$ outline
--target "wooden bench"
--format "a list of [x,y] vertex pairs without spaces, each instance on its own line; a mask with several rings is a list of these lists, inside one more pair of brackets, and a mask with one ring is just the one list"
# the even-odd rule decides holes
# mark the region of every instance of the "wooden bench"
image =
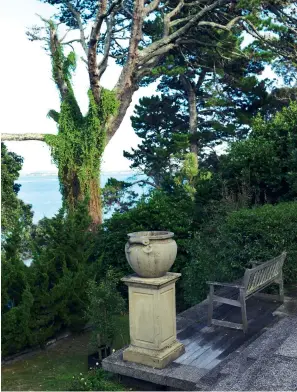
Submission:
[[[213,325],[224,326],[237,329],[241,329],[245,332],[247,332],[248,326],[246,307],[246,300],[253,295],[257,293],[273,283],[277,283],[279,286],[279,299],[282,303],[284,299],[283,276],[282,269],[287,253],[283,252],[282,254],[272,259],[265,262],[251,261],[252,268],[246,269],[241,283],[237,284],[217,282],[207,282],[211,288],[208,297],[208,326]],[[213,303],[214,301],[235,306],[241,308],[242,324],[230,322],[222,320],[213,319]],[[220,286],[233,288],[239,291],[238,299],[231,299],[220,296],[214,294],[214,286]]]

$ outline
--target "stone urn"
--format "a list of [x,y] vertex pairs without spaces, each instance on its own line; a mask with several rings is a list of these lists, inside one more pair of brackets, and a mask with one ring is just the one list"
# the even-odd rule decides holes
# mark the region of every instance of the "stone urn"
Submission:
[[125,246],[125,252],[127,260],[132,269],[136,272],[138,276],[146,278],[156,278],[164,276],[169,271],[175,260],[177,253],[177,246],[175,240],[173,239],[174,233],[166,231],[147,231],[143,232],[128,233],[128,241]]

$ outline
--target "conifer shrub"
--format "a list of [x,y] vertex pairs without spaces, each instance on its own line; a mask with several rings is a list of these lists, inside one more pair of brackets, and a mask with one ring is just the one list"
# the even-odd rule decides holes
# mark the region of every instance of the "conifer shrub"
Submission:
[[34,242],[35,248],[32,266],[30,268],[30,278],[31,288],[34,298],[34,307],[31,322],[32,339],[31,344],[42,344],[60,330],[66,328],[76,331],[81,330],[86,324],[85,310],[87,306],[87,282],[92,276],[92,256],[94,252],[94,233],[88,230],[90,220],[86,212],[86,208],[83,204],[75,213],[65,214],[63,209],[52,219],[45,218],[36,230]]

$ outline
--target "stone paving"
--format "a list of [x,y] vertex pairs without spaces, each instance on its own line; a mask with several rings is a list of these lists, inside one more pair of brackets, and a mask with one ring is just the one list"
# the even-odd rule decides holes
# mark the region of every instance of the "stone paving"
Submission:
[[[207,301],[203,302],[178,315],[177,320],[178,339],[185,345],[186,350],[184,354],[164,369],[156,369],[145,366],[123,361],[121,349],[103,361],[103,369],[125,376],[140,380],[144,380],[171,390],[264,390],[268,391],[281,390],[297,390],[297,298],[287,296],[282,306],[278,302],[260,298],[252,297],[247,302],[249,329],[247,335],[241,331],[217,326],[208,327],[206,323],[207,313]],[[224,304],[215,307],[215,313],[214,317],[238,323],[240,316],[240,310]]]

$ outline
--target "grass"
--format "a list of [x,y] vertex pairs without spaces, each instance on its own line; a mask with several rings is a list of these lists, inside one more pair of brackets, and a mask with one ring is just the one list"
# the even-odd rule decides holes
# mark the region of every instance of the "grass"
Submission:
[[[86,332],[60,341],[46,349],[27,358],[19,360],[14,363],[2,367],[2,391],[64,391],[69,389],[69,385],[74,375],[82,374],[86,374],[88,370],[87,356],[94,352],[94,347],[90,346],[91,336],[91,332]],[[119,317],[118,322],[122,332],[115,338],[114,347],[116,350],[129,343],[128,316]]]

